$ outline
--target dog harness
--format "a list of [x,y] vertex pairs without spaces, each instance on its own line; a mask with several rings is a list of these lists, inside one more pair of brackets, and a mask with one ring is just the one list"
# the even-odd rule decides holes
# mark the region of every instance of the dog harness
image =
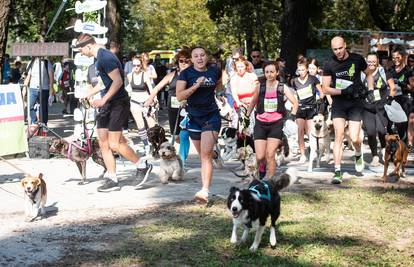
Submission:
[[92,152],[92,151],[90,139],[88,139],[86,143],[87,143],[87,147],[86,148],[83,146],[78,145],[76,142],[70,142],[69,145],[68,149],[67,156],[70,160],[73,160],[71,155],[72,151],[72,146],[74,146],[84,152],[91,156]]
[[[271,196],[270,189],[268,183],[264,181],[260,181],[260,184],[257,184],[249,188],[250,191],[256,194],[259,199],[264,200],[271,201]],[[259,192],[261,191],[257,188],[261,185],[263,185],[265,192]]]

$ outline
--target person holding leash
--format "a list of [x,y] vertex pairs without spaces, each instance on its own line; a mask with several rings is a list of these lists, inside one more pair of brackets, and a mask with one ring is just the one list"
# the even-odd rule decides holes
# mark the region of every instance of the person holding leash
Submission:
[[144,178],[152,171],[152,165],[146,162],[140,162],[140,158],[128,144],[122,133],[123,128],[127,125],[130,106],[130,101],[127,92],[124,87],[124,81],[122,65],[118,58],[111,52],[96,43],[94,38],[88,34],[81,34],[78,38],[76,46],[83,55],[96,58],[96,70],[100,80],[88,95],[88,99],[100,91],[101,99],[92,100],[91,105],[95,108],[99,108],[99,113],[97,117],[97,129],[99,144],[107,170],[105,177],[104,183],[98,187],[98,192],[107,192],[120,190],[116,173],[116,162],[112,152],[118,153],[135,164],[137,165],[137,179]]

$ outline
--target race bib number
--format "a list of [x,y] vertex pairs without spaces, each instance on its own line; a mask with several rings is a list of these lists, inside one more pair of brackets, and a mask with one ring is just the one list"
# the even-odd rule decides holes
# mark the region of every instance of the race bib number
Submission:
[[336,83],[335,88],[340,89],[340,90],[344,89],[353,84],[353,82],[351,81],[346,80],[342,79],[336,79]]
[[171,98],[170,102],[171,108],[178,108],[180,107],[180,103],[175,96],[171,96]]
[[376,89],[374,91],[374,101],[378,101],[381,100],[380,90]]
[[277,112],[278,102],[277,103],[277,98],[265,98],[264,101],[264,111],[267,112]]
[[297,94],[299,98],[299,100],[303,100],[313,96],[312,87],[312,85],[308,85],[307,87],[297,90]]

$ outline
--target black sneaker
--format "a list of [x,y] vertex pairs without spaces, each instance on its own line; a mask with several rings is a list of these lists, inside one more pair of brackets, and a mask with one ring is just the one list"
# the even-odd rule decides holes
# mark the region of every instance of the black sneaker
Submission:
[[119,186],[118,182],[113,181],[112,179],[106,178],[106,179],[102,185],[97,188],[97,191],[100,192],[105,192],[118,191],[120,190],[120,186]]
[[331,181],[332,184],[341,184],[342,182],[342,176],[341,171],[335,171],[334,176]]
[[137,168],[136,175],[136,182],[135,189],[139,189],[146,181],[148,178],[150,173],[151,173],[153,166],[150,162],[149,164],[148,161],[145,161],[146,167],[141,169],[142,168]]

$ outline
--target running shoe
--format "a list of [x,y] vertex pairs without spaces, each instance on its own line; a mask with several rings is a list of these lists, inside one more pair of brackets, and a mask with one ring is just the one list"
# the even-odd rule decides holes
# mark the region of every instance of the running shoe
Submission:
[[356,172],[357,172],[361,173],[364,169],[365,165],[363,157],[363,156],[362,152],[360,156],[355,156],[355,168]]
[[120,189],[120,187],[118,183],[111,179],[107,178],[106,178],[101,186],[100,185],[97,189],[98,192],[106,192],[119,191]]
[[370,164],[372,167],[376,167],[380,165],[379,162],[379,157],[380,156],[377,155],[373,156],[373,158]]
[[194,197],[197,202],[202,203],[207,203],[208,201],[209,194],[208,190],[202,189],[196,193]]
[[135,183],[132,185],[135,186],[135,189],[139,188],[145,183],[149,176],[153,168],[153,165],[147,161],[145,161],[145,168],[137,168],[136,175]]
[[306,156],[305,155],[301,155],[299,161],[299,163],[305,163],[306,161]]
[[332,184],[341,184],[342,182],[342,175],[341,171],[335,171],[334,176],[331,181]]

